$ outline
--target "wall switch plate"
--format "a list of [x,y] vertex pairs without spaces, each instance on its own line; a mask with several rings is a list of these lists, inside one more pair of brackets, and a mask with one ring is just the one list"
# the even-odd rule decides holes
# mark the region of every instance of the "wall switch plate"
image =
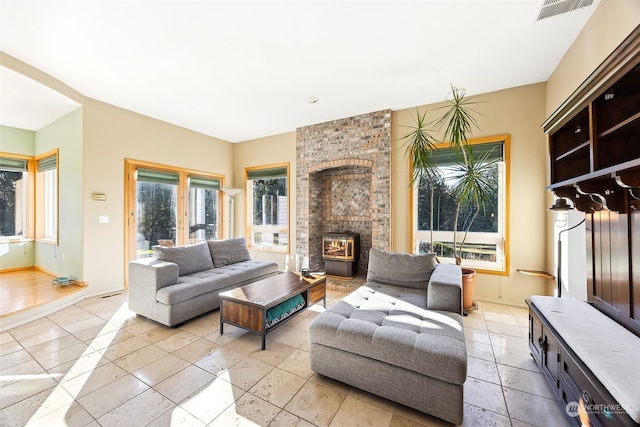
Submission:
[[109,215],[99,215],[99,223],[109,223]]

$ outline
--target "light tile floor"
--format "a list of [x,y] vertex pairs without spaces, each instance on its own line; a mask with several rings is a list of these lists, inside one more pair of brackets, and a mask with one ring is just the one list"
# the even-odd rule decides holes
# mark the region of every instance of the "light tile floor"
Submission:
[[[91,298],[31,323],[0,334],[0,425],[5,426],[146,426],[365,426],[445,426],[445,422],[318,375],[309,369],[308,325],[323,309],[318,303],[267,336],[267,350],[260,351],[260,336],[229,326],[219,335],[219,310],[188,322],[179,328],[168,328],[133,314],[127,308],[127,294],[103,298]],[[479,308],[464,319],[469,359],[468,379],[465,384],[465,426],[568,426],[563,406],[555,400],[545,379],[531,358],[527,348],[527,309],[480,302]],[[329,290],[328,306],[346,294]]]

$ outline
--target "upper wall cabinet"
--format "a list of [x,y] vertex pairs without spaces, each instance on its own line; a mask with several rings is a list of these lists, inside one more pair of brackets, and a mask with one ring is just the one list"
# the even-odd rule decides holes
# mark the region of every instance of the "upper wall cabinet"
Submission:
[[[640,26],[632,33],[543,125],[544,131],[549,134],[550,188],[559,196],[572,198],[579,210],[590,211],[604,207],[618,211],[620,206],[628,206],[627,197],[637,194],[626,189],[638,187],[636,176],[640,174]],[[631,182],[624,177],[631,177]]]
[[588,174],[593,171],[591,152],[592,140],[590,130],[591,128],[589,119],[590,113],[588,106],[580,111],[563,126],[550,136],[551,170],[551,183],[553,184],[573,179]]

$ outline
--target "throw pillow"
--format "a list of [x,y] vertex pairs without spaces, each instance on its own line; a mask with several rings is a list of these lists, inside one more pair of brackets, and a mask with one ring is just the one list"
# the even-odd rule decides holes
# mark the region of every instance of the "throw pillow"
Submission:
[[217,268],[236,263],[251,260],[250,254],[247,247],[244,236],[240,238],[236,238],[224,240],[216,241],[213,240],[207,241],[213,260],[213,265]]
[[213,268],[214,267],[208,245],[204,242],[200,242],[195,244],[184,246],[169,247],[155,246],[153,248],[155,255],[158,260],[172,262],[178,265],[180,276],[188,275],[197,272]]
[[432,273],[436,265],[436,256],[434,253],[420,254],[412,254],[391,252],[382,250],[375,248],[371,248],[369,258],[367,280],[374,282],[400,286],[421,289],[426,289]]

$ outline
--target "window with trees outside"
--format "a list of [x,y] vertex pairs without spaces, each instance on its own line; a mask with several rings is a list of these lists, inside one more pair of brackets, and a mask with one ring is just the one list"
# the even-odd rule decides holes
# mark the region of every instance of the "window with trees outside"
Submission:
[[2,155],[0,158],[0,239],[22,239],[30,237],[29,220],[32,207],[30,192],[31,185],[29,172],[30,158],[21,156]]
[[289,163],[245,169],[247,200],[247,225],[250,231],[249,244],[252,248],[287,252],[289,240],[289,184]]
[[126,160],[128,193],[125,207],[129,213],[128,230],[127,234],[130,260],[153,256],[153,246],[158,245],[164,246],[185,245],[207,240],[215,240],[219,238],[219,196],[222,179],[219,175],[202,172],[198,172],[167,166]]
[[[457,245],[458,249],[464,237],[464,232],[468,229],[462,252],[462,265],[479,270],[506,272],[508,268],[508,227],[506,213],[509,169],[508,165],[510,140],[508,136],[504,137],[469,141],[471,152],[475,159],[480,159],[487,162],[491,180],[495,183],[495,192],[482,209],[470,204],[460,206],[458,222]],[[440,173],[434,178],[421,178],[413,187],[413,237],[415,253],[435,252],[443,262],[455,262],[453,247],[454,237],[453,229],[457,200],[452,190],[455,186],[456,164],[455,152],[446,144],[432,153],[431,164],[438,167]]]
[[142,168],[138,168],[135,175],[136,190],[137,258],[151,257],[153,253],[152,247],[156,245],[173,246],[177,243],[176,239],[178,227],[178,195],[179,173]]

